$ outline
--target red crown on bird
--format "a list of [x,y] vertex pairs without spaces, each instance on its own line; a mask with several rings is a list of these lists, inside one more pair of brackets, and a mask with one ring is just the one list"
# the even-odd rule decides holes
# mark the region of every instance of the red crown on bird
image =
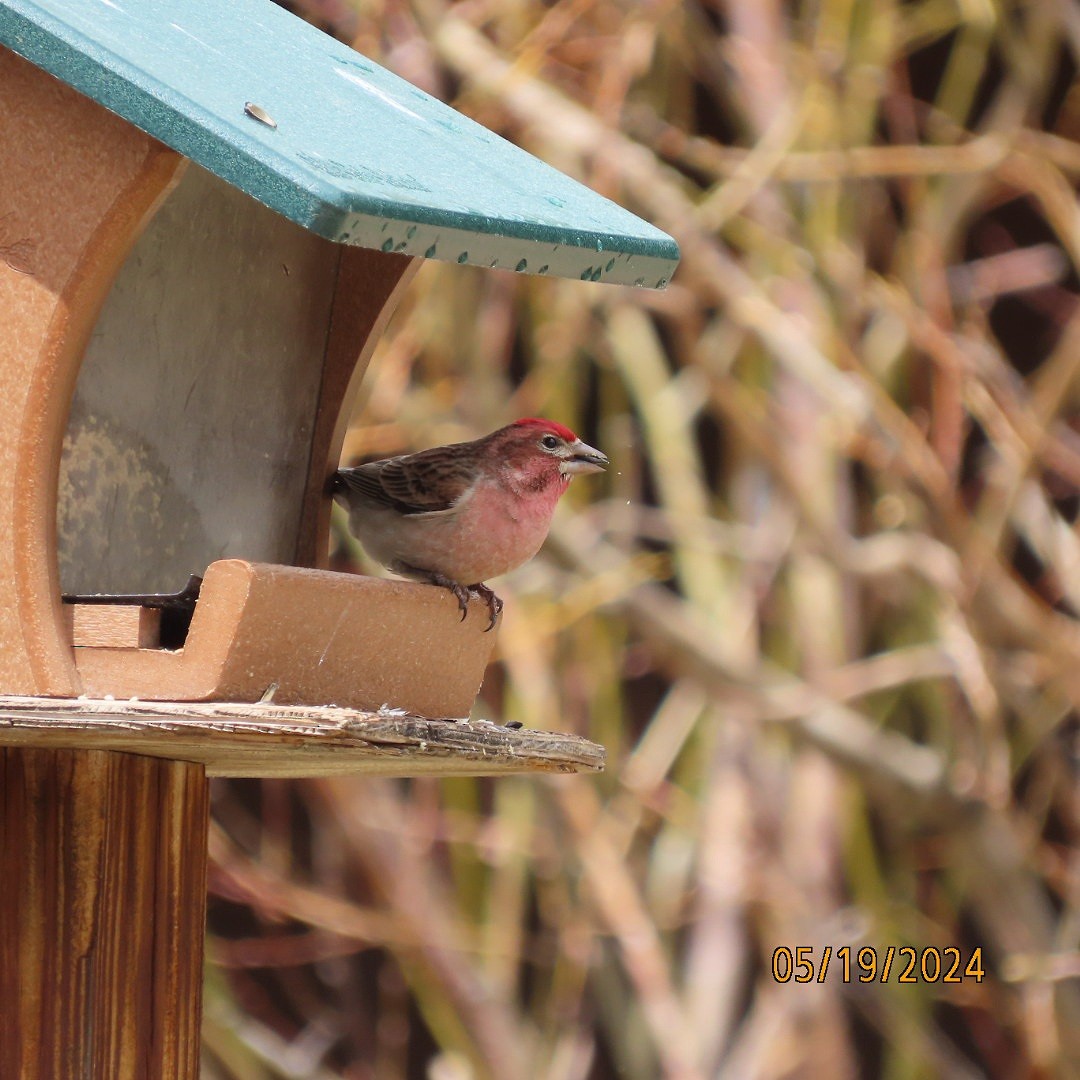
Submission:
[[531,417],[517,420],[512,426],[516,428],[527,427],[533,427],[551,432],[566,441],[572,443],[578,439],[577,435],[567,427],[557,422],[543,418]]

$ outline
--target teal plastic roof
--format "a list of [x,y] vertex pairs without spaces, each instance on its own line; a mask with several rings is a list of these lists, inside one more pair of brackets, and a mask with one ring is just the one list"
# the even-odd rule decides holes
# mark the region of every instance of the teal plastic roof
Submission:
[[665,287],[678,260],[678,247],[668,235],[574,181],[267,0],[0,0],[0,41],[27,59],[295,222],[333,241],[462,263],[656,288]]

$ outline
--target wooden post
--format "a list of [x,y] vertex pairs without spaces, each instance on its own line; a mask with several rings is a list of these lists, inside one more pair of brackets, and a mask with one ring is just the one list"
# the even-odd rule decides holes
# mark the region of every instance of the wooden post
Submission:
[[0,793],[3,803],[0,845],[0,999],[8,1010],[0,1043],[0,1076],[30,1080],[119,1077],[192,1080],[198,1077],[203,950],[206,904],[208,786],[203,765],[99,750],[67,750],[0,747]]
[[395,776],[506,775],[520,773],[598,771],[604,767],[604,749],[571,734],[507,729],[487,722],[433,720],[392,709],[369,713],[337,707],[291,707],[266,703],[178,703],[0,696],[0,1001],[6,1010],[0,1044],[0,1080],[98,1080],[103,1077],[196,1080],[200,1053],[200,1011],[206,900],[208,775],[277,777],[352,774]]

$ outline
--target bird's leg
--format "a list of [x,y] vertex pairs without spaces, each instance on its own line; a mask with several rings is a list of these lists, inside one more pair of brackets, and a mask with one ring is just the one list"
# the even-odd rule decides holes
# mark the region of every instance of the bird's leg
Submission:
[[461,621],[465,620],[468,610],[469,590],[460,583],[441,574],[431,571],[421,570],[401,564],[408,572],[421,577],[429,583],[433,585],[445,588],[451,592],[457,600],[461,614]]
[[490,619],[489,624],[485,631],[487,632],[494,628],[504,605],[502,600],[488,587],[482,583],[477,583],[470,586],[470,590],[474,591],[488,604]]
[[499,615],[504,607],[503,602],[492,590],[482,583],[477,583],[467,587],[437,572],[425,570],[399,562],[393,569],[407,576],[418,577],[433,585],[445,588],[451,592],[457,600],[461,611],[461,621],[465,621],[468,611],[468,601],[471,593],[475,593],[488,604],[490,620],[485,632],[489,631],[495,627]]

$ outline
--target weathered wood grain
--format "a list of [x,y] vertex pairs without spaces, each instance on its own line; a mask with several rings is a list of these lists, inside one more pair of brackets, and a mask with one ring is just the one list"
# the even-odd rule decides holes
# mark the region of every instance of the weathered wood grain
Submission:
[[94,750],[19,748],[0,746],[0,796],[3,802],[0,847],[0,999],[8,1012],[0,1045],[0,1076],[32,1080],[78,1080],[106,1077],[154,1077],[193,1080],[198,1074],[203,940],[205,921],[208,786],[202,765]]
[[602,747],[572,734],[512,729],[481,721],[468,722],[431,719],[396,711],[365,712],[337,707],[293,707],[263,704],[143,702],[94,699],[58,699],[0,696],[0,746],[113,750],[200,763],[208,776],[307,777],[353,773],[402,776],[425,775],[492,775],[535,772],[601,771],[606,756]]

